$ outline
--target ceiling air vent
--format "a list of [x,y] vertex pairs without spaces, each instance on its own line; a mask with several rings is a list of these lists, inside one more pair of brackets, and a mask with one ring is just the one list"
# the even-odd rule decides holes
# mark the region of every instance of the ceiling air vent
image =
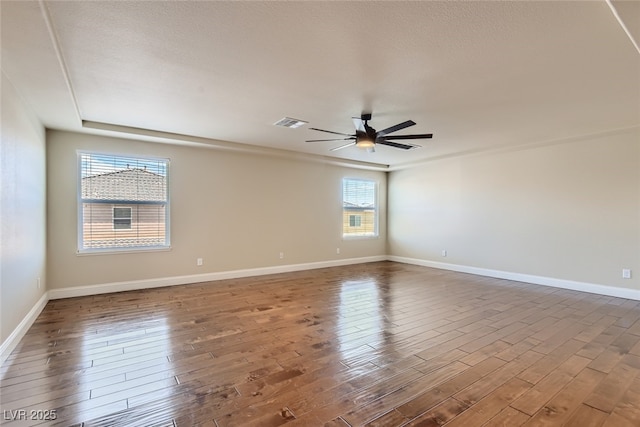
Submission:
[[290,128],[297,128],[303,126],[303,125],[308,123],[308,122],[300,120],[287,117],[285,117],[275,123],[274,124],[274,125],[279,126]]

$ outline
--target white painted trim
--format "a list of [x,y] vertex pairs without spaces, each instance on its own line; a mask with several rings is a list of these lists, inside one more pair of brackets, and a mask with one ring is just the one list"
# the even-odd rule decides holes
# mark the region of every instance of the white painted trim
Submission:
[[0,365],[2,365],[16,347],[40,314],[49,300],[48,292],[45,292],[23,319],[13,331],[0,346]]
[[134,138],[138,140],[198,147],[202,148],[233,151],[266,156],[272,156],[281,158],[317,162],[358,169],[381,171],[389,171],[389,165],[327,156],[286,150],[248,144],[242,144],[226,141],[188,135],[127,126],[115,124],[82,120],[82,128],[89,133],[119,138]]
[[616,8],[612,2],[612,0],[605,0],[611,11],[626,34],[640,55],[640,47],[638,43],[635,39],[631,31],[629,30],[624,21],[619,14]]
[[518,273],[454,264],[411,258],[395,256],[388,256],[387,259],[391,261],[417,265],[472,274],[516,281],[534,284],[597,294],[636,300],[640,300],[640,290],[617,287],[591,283],[574,281],[549,277]]
[[430,157],[418,160],[389,166],[388,171],[392,172],[412,168],[424,166],[432,162],[463,158],[474,156],[478,156],[534,149],[541,147],[572,143],[586,139],[593,139],[634,132],[640,129],[640,126],[635,125],[630,127],[619,128],[591,134],[573,136],[565,138],[541,141],[530,142],[521,144],[515,141],[501,145],[446,154],[434,157]]
[[298,264],[265,267],[249,269],[216,272],[201,274],[121,282],[54,289],[49,290],[49,299],[56,299],[103,294],[107,293],[127,291],[186,284],[265,275],[348,265],[380,261],[384,261],[388,258],[384,256],[376,256],[335,260]]
[[290,272],[382,261],[386,260],[478,275],[554,287],[635,300],[640,300],[640,290],[629,289],[589,283],[518,273],[447,263],[397,256],[373,256],[366,257],[267,267],[217,272],[194,275],[111,283],[56,289],[45,292],[34,306],[10,335],[0,346],[0,365],[5,361],[38,317],[50,299],[57,299],[73,297],[95,295],[107,293],[177,285]]
[[72,84],[69,71],[61,49],[59,39],[55,30],[54,29],[49,11],[45,3],[45,0],[39,0],[39,4],[42,16],[48,31],[52,46],[62,74],[64,81],[71,98],[76,116],[80,124],[82,121],[82,117],[77,99],[76,93]]
[[11,353],[16,347],[40,314],[49,300],[82,296],[86,296],[117,292],[204,282],[290,272],[382,261],[388,260],[385,255],[365,257],[278,266],[263,267],[259,268],[216,272],[203,274],[121,282],[55,289],[45,292],[34,306],[14,330],[0,346],[0,365],[4,363]]

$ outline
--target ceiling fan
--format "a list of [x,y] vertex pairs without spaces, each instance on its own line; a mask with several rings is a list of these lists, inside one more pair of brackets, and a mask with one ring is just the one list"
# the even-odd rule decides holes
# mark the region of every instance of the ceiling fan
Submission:
[[432,138],[433,134],[398,135],[394,136],[389,134],[417,124],[411,120],[406,121],[382,130],[378,131],[368,125],[368,121],[371,120],[372,114],[362,114],[360,118],[353,118],[353,122],[356,130],[355,134],[348,134],[320,129],[314,128],[309,129],[344,136],[347,138],[308,140],[305,142],[319,142],[348,140],[352,142],[330,149],[331,152],[355,145],[357,147],[366,149],[370,152],[374,152],[376,143],[400,149],[408,150],[421,147],[418,145],[396,142],[393,140],[427,139]]

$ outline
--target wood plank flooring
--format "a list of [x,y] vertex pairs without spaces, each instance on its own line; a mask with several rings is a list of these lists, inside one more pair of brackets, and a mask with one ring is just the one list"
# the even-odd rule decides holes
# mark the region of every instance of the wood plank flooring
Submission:
[[640,426],[640,302],[390,262],[358,265],[51,301],[1,369],[0,399],[3,425],[164,426],[502,426]]

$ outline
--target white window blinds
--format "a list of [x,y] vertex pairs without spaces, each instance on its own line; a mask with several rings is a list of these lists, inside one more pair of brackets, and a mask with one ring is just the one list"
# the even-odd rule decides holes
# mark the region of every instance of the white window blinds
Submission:
[[79,252],[165,248],[169,246],[169,212],[168,179],[169,160],[165,159],[123,156],[81,152],[79,156],[79,201],[78,248]]
[[374,237],[378,235],[377,185],[375,181],[360,179],[343,178],[343,237]]

